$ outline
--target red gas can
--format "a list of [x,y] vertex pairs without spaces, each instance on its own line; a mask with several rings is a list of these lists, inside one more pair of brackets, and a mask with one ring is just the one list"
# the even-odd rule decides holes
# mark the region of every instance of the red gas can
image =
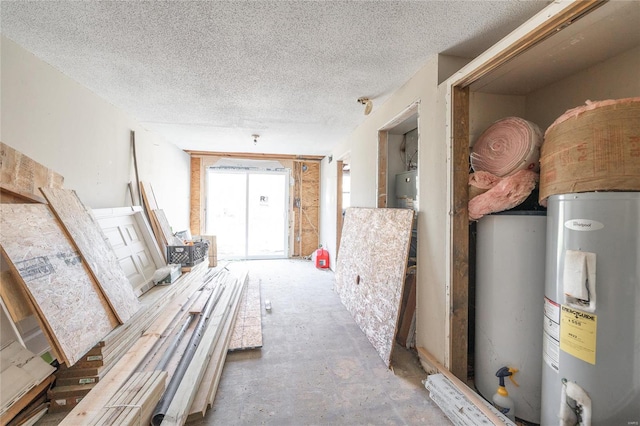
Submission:
[[321,247],[320,248],[316,250],[314,254],[315,260],[315,266],[318,268],[329,268],[329,252]]

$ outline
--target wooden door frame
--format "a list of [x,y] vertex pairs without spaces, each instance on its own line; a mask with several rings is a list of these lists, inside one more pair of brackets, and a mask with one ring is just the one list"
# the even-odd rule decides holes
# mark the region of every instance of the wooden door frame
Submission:
[[470,131],[469,120],[469,86],[501,65],[559,31],[606,2],[602,0],[584,0],[569,2],[555,3],[544,9],[544,13],[537,15],[514,32],[519,34],[502,40],[459,71],[448,83],[447,100],[449,107],[447,125],[449,129],[450,150],[448,187],[450,203],[450,213],[448,223],[450,234],[448,245],[448,312],[447,326],[448,346],[445,355],[445,366],[457,377],[466,383],[468,370],[468,328],[469,258],[468,189]]

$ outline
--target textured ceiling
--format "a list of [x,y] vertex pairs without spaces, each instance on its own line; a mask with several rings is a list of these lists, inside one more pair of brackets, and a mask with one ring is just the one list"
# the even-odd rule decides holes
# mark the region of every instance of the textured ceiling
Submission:
[[[549,2],[545,1],[237,1],[163,2],[159,1],[1,2],[1,30],[4,35],[138,120],[142,125],[184,149],[215,151],[325,155],[365,118],[357,97],[372,97],[375,108],[406,81],[434,54],[441,53],[473,58],[542,9]],[[255,146],[251,134],[261,134]]]

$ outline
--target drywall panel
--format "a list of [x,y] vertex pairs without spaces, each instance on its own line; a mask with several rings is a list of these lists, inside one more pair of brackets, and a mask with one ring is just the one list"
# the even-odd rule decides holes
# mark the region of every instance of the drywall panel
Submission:
[[640,68],[640,46],[621,54],[530,94],[526,97],[526,107],[527,119],[536,122],[544,131],[553,121],[567,110],[582,105],[588,100],[592,101],[640,96],[640,79],[638,75]]
[[19,275],[38,313],[40,320],[56,339],[63,361],[68,365],[72,365],[115,327],[117,322],[107,302],[91,279],[86,266],[75,249],[70,243],[47,205],[35,204],[8,204],[0,206],[0,242],[3,254],[10,260],[12,267]]
[[414,211],[409,209],[349,208],[346,211],[341,243],[337,261],[335,290],[348,310],[387,366],[389,366],[398,323],[400,307],[403,292]]
[[180,149],[141,127],[134,119],[66,76],[7,38],[1,37],[1,91],[0,140],[10,146],[65,177],[64,188],[76,190],[81,199],[92,208],[131,205],[128,183],[134,181],[130,131],[135,129],[140,179],[153,183],[157,195],[170,220],[180,229],[187,229],[189,214],[189,156]]

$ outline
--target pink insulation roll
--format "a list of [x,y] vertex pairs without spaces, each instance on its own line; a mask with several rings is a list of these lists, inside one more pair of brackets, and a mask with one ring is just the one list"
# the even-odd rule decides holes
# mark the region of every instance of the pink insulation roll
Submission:
[[542,130],[536,124],[518,117],[508,117],[497,121],[484,131],[473,146],[470,161],[474,171],[485,171],[500,177],[508,176],[520,170],[526,170],[539,171],[540,148],[543,140]]

